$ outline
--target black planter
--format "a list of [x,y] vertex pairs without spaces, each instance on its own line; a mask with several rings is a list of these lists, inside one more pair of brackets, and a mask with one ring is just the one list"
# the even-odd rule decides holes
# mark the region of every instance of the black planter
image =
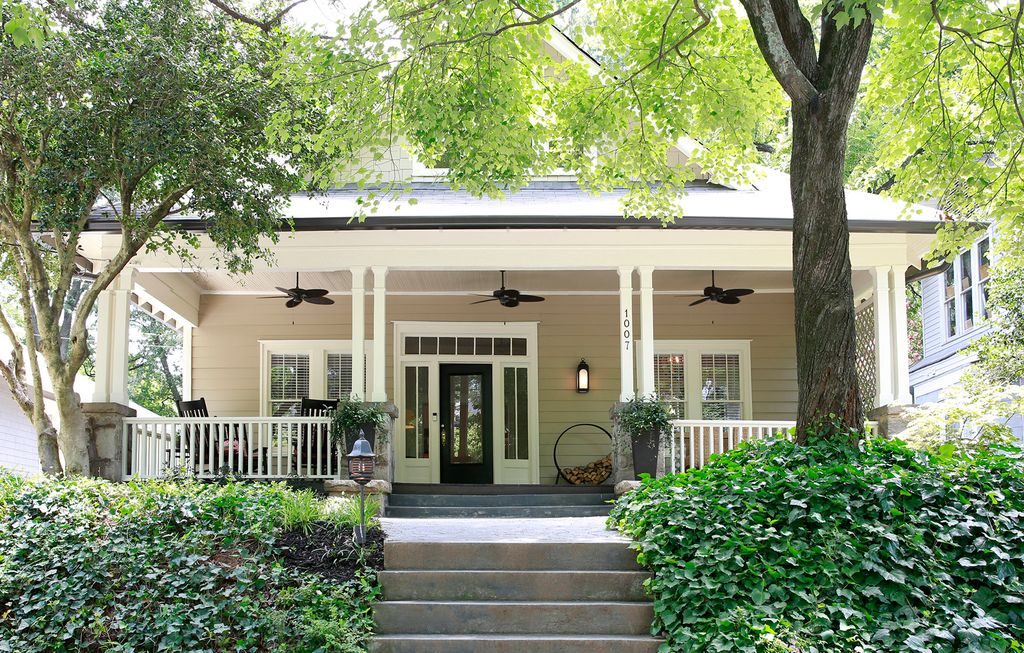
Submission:
[[653,477],[657,474],[657,459],[660,443],[660,430],[651,430],[646,432],[632,434],[631,440],[635,478],[639,480],[640,474],[646,473]]

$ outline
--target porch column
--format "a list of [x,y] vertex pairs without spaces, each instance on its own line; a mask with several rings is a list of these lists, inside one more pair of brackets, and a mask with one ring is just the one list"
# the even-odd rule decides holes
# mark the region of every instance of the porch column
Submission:
[[896,404],[905,405],[912,403],[909,379],[909,346],[907,318],[905,268],[895,265],[891,270],[891,283],[890,288],[892,324],[894,385],[893,396]]
[[640,328],[641,342],[640,353],[641,357],[639,391],[642,396],[650,396],[656,393],[655,382],[654,322],[653,297],[653,266],[643,266],[639,268],[640,282]]
[[92,400],[96,403],[114,403],[129,406],[128,377],[129,341],[129,322],[135,271],[130,267],[124,269],[118,277],[97,298],[98,313],[95,356],[96,376]]
[[352,395],[361,400],[366,396],[365,377],[365,281],[366,267],[362,266],[350,268],[352,279],[352,326]]
[[373,373],[372,390],[370,400],[374,402],[387,402],[387,398],[385,378],[386,372],[385,360],[386,356],[386,277],[388,268],[384,266],[372,266],[374,284],[373,291],[373,356],[372,365]]
[[620,346],[620,402],[628,401],[634,397],[634,353],[633,346],[635,323],[633,312],[633,267],[618,267],[619,281],[619,301],[618,327]]
[[889,285],[890,267],[874,267],[872,271],[874,284],[876,383],[877,393],[875,399],[875,407],[886,406],[893,402],[893,331]]

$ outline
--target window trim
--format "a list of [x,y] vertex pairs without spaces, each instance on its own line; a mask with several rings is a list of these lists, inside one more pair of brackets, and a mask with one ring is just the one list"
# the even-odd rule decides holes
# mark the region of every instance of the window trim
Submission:
[[741,419],[746,420],[752,419],[752,384],[750,354],[750,340],[669,340],[655,339],[653,346],[655,356],[662,354],[680,354],[684,356],[686,419],[694,419],[703,420],[701,407],[703,403],[700,357],[704,354],[738,354],[740,363]]
[[[953,300],[956,333],[951,333],[947,313],[947,306],[950,301],[946,294],[946,273],[941,276],[939,287],[940,306],[939,311],[942,327],[943,342],[948,343],[964,338],[986,325],[988,320],[985,314],[984,286],[991,277],[993,231],[989,229],[967,248],[958,252],[949,264],[953,274]],[[980,244],[988,239],[989,276],[981,279],[981,269]],[[972,280],[969,289],[962,288],[963,281],[962,266],[964,257],[970,255]],[[966,306],[964,297],[969,291],[972,307],[971,326],[967,327]]]
[[[327,391],[327,362],[329,354],[352,355],[352,340],[342,340],[259,340],[259,415],[265,417],[271,415],[270,404],[270,386],[269,382],[270,358],[272,354],[307,354],[310,360],[309,375],[309,395],[313,398],[325,398]],[[366,352],[367,363],[365,368],[367,376],[367,387],[371,385],[370,351]]]

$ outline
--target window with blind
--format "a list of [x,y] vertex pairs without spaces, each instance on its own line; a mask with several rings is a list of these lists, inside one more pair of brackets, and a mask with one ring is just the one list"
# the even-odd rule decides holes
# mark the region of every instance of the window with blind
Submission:
[[302,398],[337,400],[351,395],[353,390],[353,371],[350,341],[269,341],[261,341],[261,414],[275,417],[300,416]]
[[942,293],[942,320],[945,326],[945,336],[949,339],[965,334],[979,326],[988,316],[988,288],[990,273],[990,254],[991,236],[986,235],[956,256],[946,269],[943,276]]
[[668,404],[675,419],[687,419],[686,396],[685,354],[681,353],[674,354],[656,354],[655,359],[655,385],[659,398]]
[[310,376],[310,357],[306,354],[270,354],[269,386],[270,416],[299,416],[301,399],[309,396]]
[[733,420],[742,419],[743,412],[739,354],[701,354],[701,411],[702,419],[723,420]]
[[659,398],[668,404],[674,419],[733,420],[749,418],[751,413],[749,391],[749,341],[655,341],[655,390]]

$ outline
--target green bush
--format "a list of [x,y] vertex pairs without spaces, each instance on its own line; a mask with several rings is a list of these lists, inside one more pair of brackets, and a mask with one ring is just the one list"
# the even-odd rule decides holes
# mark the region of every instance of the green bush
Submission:
[[640,560],[655,572],[650,584],[656,615],[655,630],[667,636],[663,651],[921,652],[1021,650],[1024,637],[1024,532],[1019,521],[1024,509],[1024,461],[1018,451],[983,451],[970,458],[914,451],[898,441],[868,440],[858,445],[814,439],[804,447],[783,440],[746,446],[714,459],[706,468],[648,482],[618,501],[610,520],[636,541]]
[[375,579],[369,570],[342,584],[284,567],[274,546],[286,520],[286,506],[305,501],[281,484],[204,484],[191,481],[155,481],[118,484],[86,479],[23,481],[0,475],[0,650],[22,653],[69,651],[362,651],[371,628],[368,616],[375,591]]

